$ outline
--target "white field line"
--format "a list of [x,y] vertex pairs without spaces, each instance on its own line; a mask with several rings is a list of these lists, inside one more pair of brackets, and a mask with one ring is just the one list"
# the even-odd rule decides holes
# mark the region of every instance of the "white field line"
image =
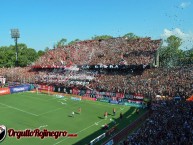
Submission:
[[[105,119],[103,119],[99,121],[94,123],[94,124],[91,125],[75,133],[77,134],[84,131],[85,130],[86,130],[92,127],[93,126],[94,126],[99,123],[103,121],[105,121]],[[54,145],[55,145],[59,144],[69,138],[64,138],[64,139],[53,144]],[[116,112],[123,111],[121,109]]]
[[27,114],[28,114],[35,116],[39,116],[38,115],[24,110],[16,108],[17,107],[13,107],[11,106],[6,104],[0,103],[2,105],[13,109],[17,110],[21,112],[23,112]]
[[[93,124],[75,133],[77,134],[92,127],[93,126],[97,125],[95,124],[97,123],[99,123],[105,120],[99,120],[101,121],[96,122]],[[54,145],[56,145],[66,140],[67,139],[69,138],[66,138],[53,144]]]
[[38,128],[38,129],[47,127],[49,125],[43,125],[39,127]]
[[[59,98],[55,97],[57,96],[52,96],[48,98],[50,99],[44,98],[46,99],[40,99],[42,98],[27,96],[29,97],[40,100],[44,101],[48,101],[56,99],[61,99]],[[45,94],[41,94],[41,95],[45,95],[46,96]]]
[[[131,117],[135,112],[135,110],[133,110],[133,111],[130,115],[125,118],[127,118]],[[131,114],[132,114],[132,115],[131,116]]]
[[[61,107],[59,108],[45,112],[38,115],[39,116],[44,115],[49,113],[54,112],[63,108],[65,107]],[[80,103],[81,102],[78,102],[73,105],[76,105]],[[75,107],[71,107],[74,108],[78,106],[73,106]],[[59,101],[60,103],[62,102],[60,101]],[[62,105],[64,105],[63,103]],[[67,104],[67,103],[66,102],[66,104]]]

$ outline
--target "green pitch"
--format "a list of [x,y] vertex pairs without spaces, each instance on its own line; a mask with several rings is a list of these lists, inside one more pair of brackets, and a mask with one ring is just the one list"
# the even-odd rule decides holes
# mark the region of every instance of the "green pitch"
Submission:
[[[140,115],[145,111],[143,111],[139,114],[135,114],[135,108],[126,106],[118,105],[113,105],[101,102],[93,101],[76,101],[72,100],[68,97],[60,98],[44,94],[40,94],[25,92],[26,93],[21,93],[3,96],[0,96],[0,125],[5,125],[8,131],[11,128],[17,131],[22,130],[30,129],[31,130],[38,129],[42,130],[46,129],[49,131],[66,131],[70,134],[71,133],[75,133],[79,136],[75,137],[59,137],[58,139],[54,139],[54,137],[45,137],[44,139],[40,139],[40,137],[21,137],[20,139],[16,139],[16,137],[9,137],[8,134],[2,143],[4,145],[65,145],[69,145],[74,144],[81,145],[88,144],[92,140],[106,131],[102,129],[102,125],[106,124],[110,124],[110,127],[113,126],[113,120],[116,121],[118,131],[136,119]],[[106,111],[109,113],[108,118],[104,120],[104,112]],[[120,120],[119,117],[120,112],[124,113],[123,114],[123,120]],[[116,108],[116,116],[113,115],[113,108]],[[78,112],[79,107],[81,107],[81,113]],[[73,118],[72,115],[72,111],[75,113]]]

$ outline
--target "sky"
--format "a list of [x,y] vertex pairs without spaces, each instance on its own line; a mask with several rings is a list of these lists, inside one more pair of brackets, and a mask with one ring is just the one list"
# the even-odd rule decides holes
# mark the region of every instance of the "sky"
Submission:
[[138,36],[143,37],[149,36],[153,39],[165,39],[171,35],[175,35],[181,38],[183,42],[181,49],[185,50],[188,49],[193,48],[193,0],[183,1],[185,0],[0,0],[0,46],[5,46],[14,45],[14,41],[11,37],[10,30],[16,28],[20,30],[20,38],[18,39],[18,43],[25,43],[29,48],[33,48],[38,51],[43,50],[47,47],[52,48],[54,44],[62,38],[66,38],[69,42],[75,39],[85,40],[90,39],[95,35],[110,35],[114,37],[118,37],[131,32]]

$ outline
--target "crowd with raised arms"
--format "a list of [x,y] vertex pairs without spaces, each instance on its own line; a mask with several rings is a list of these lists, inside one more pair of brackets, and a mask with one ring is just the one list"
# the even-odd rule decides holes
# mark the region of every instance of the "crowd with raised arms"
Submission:
[[75,64],[78,65],[84,65],[86,64],[91,65],[104,64],[102,65],[118,64],[122,63],[130,65],[137,65],[142,64],[146,65],[152,62],[156,51],[160,46],[161,42],[161,40],[152,40],[149,38],[129,39],[123,38],[125,37],[122,37],[118,38],[113,38],[105,40],[88,40],[77,42],[76,43],[71,45],[67,45],[63,47],[53,49],[46,52],[46,54],[41,57],[36,61],[34,66],[36,67],[40,67],[44,68],[68,66]]
[[35,67],[36,66],[39,68],[47,68],[49,66],[53,67],[58,66],[64,65],[63,64],[64,62],[67,63],[67,59],[68,57],[65,51],[61,48],[57,48],[57,49],[48,50],[45,54],[46,55],[41,56],[35,63]]

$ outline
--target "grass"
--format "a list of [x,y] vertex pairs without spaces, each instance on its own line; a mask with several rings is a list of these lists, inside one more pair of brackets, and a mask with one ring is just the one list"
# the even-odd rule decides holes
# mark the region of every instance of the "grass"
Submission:
[[[7,136],[3,142],[3,145],[27,145],[25,144],[32,145],[68,145],[75,144],[80,145],[88,144],[92,140],[106,131],[102,129],[102,125],[109,124],[112,128],[112,120],[115,120],[117,124],[117,131],[121,130],[121,129],[141,115],[135,113],[135,108],[133,107],[118,105],[114,105],[106,103],[101,102],[85,101],[76,101],[72,100],[68,97],[62,98],[57,98],[57,97],[44,94],[39,94],[27,92],[23,92],[25,93],[20,93],[3,96],[0,96],[0,124],[5,125],[8,130],[12,128],[18,131],[19,130],[31,129],[32,130],[39,128],[41,130],[46,129],[50,131],[57,130],[62,131],[66,131],[69,133],[75,133],[79,136],[75,137],[59,137],[57,140],[52,137],[45,137],[43,140],[38,137],[23,137],[17,140],[16,137],[11,137]],[[106,110],[109,113],[108,118],[105,120],[103,115]],[[119,118],[119,113],[122,112],[124,117],[122,121]],[[113,108],[116,108],[116,114],[117,115],[113,116]],[[76,112],[75,113],[74,117],[70,116],[72,111]],[[81,107],[82,111],[81,113],[77,112],[79,107]]]

